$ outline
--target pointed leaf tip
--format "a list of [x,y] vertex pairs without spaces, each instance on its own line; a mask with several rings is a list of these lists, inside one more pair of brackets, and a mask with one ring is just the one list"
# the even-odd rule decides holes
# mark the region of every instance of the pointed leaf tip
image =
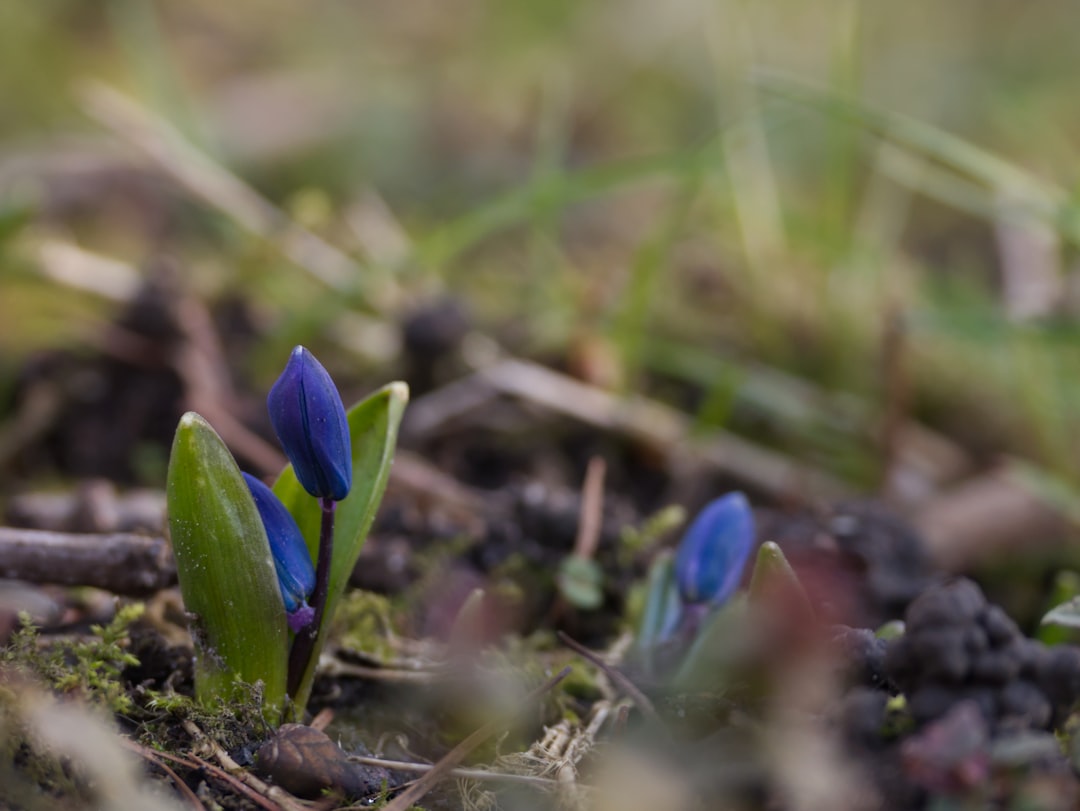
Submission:
[[796,573],[788,561],[779,545],[772,541],[765,541],[759,548],[752,573],[749,589],[749,599],[752,604],[763,604],[771,601],[782,600],[807,618],[812,618],[815,613],[807,595]]

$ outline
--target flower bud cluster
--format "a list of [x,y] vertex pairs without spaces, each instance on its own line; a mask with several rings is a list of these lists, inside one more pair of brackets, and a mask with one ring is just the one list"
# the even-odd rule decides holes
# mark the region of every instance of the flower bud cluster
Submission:
[[[342,401],[328,372],[306,348],[298,345],[292,353],[285,369],[268,394],[268,409],[273,427],[300,483],[308,493],[327,502],[344,500],[352,487],[352,455],[348,423]],[[294,518],[270,488],[254,477],[244,474],[266,531],[290,628],[297,633],[314,620],[315,611],[307,602],[316,588],[316,574],[307,544]]]

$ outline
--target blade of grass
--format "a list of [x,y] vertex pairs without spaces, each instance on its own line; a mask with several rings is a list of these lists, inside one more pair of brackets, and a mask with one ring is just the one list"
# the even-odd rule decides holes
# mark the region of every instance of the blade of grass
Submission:
[[687,177],[715,168],[719,163],[718,140],[712,139],[700,147],[588,168],[572,174],[560,173],[546,174],[525,187],[516,188],[418,240],[416,247],[421,263],[433,267],[445,265],[487,237],[528,220],[536,209],[560,210],[574,204],[615,193],[638,184],[658,179]]

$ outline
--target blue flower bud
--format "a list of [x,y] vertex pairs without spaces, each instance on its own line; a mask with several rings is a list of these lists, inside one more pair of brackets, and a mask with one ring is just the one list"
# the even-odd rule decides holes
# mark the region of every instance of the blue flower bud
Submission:
[[264,482],[244,472],[243,477],[251,493],[266,532],[290,628],[296,632],[309,625],[314,617],[314,610],[306,602],[316,586],[316,575],[306,543],[295,520],[284,505]]
[[707,603],[719,606],[727,601],[738,586],[755,538],[753,515],[745,496],[739,492],[733,492],[711,502],[698,515],[681,540],[675,563],[676,577],[681,598],[687,604]]
[[271,389],[268,398],[268,407],[272,425],[301,485],[313,496],[340,501],[348,495],[352,478],[352,458],[349,429],[342,401],[334,384],[327,371],[306,348],[298,345],[291,354],[285,369]]

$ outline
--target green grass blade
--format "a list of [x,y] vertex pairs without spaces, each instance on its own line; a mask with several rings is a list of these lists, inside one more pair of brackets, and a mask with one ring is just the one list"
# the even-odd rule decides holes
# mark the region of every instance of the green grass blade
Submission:
[[252,684],[262,682],[267,718],[277,720],[285,699],[288,646],[286,619],[270,549],[258,512],[233,457],[215,431],[201,416],[190,411],[181,418],[174,440],[167,478],[169,527],[185,608],[193,615],[191,630],[196,649],[196,692],[201,701],[241,699],[247,695],[236,680]]
[[[408,400],[408,388],[404,383],[398,382],[386,386],[351,408],[347,413],[353,458],[353,487],[347,498],[338,503],[335,519],[334,544],[328,595],[324,617],[314,649],[315,653],[293,701],[301,712],[309,696],[316,663],[337,604],[341,597],[373,521],[387,483],[396,443],[398,427]],[[317,560],[321,511],[318,501],[303,490],[289,465],[274,484],[274,491],[296,519],[308,543],[313,560]]]
[[[759,70],[755,76],[756,85],[775,96],[857,122],[873,133],[912,153],[926,157],[958,174],[955,195],[970,197],[970,183],[960,182],[965,178],[983,185],[990,191],[1008,193],[1016,208],[1049,224],[1075,244],[1080,244],[1080,229],[1073,204],[1066,189],[1059,185],[1042,179],[1030,172],[970,142],[924,122],[895,112],[881,110],[856,100],[839,95],[828,89],[781,71]],[[949,179],[943,172],[934,174],[934,191],[939,195],[945,191]]]
[[1067,195],[1063,189],[1038,177],[984,149],[934,126],[902,114],[878,109],[854,99],[840,95],[829,89],[781,71],[757,70],[754,82],[765,91],[792,101],[857,121],[870,130],[914,152],[931,158],[991,187],[1026,192],[1051,208],[1063,202]]
[[711,139],[700,147],[591,167],[575,172],[547,172],[523,187],[513,189],[430,234],[418,242],[417,251],[421,264],[436,267],[446,264],[485,239],[506,229],[527,222],[536,211],[557,212],[576,204],[613,194],[642,183],[662,178],[679,179],[698,176],[721,165],[716,139]]

